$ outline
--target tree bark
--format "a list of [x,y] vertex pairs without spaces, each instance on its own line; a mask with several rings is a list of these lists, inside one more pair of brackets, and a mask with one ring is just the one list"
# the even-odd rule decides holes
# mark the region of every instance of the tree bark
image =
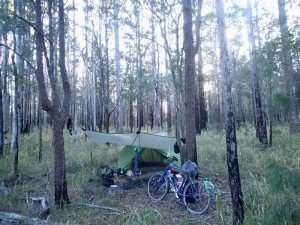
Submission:
[[114,7],[114,21],[115,41],[115,66],[116,86],[117,106],[117,132],[119,133],[123,133],[123,108],[122,87],[122,83],[120,67],[120,59],[119,40],[119,10],[120,6],[118,0],[115,0]]
[[193,30],[192,11],[192,7],[191,0],[183,0],[182,2],[184,25],[183,23],[184,39],[184,47],[185,57],[184,61],[185,69],[185,80],[184,78],[185,86],[185,115],[186,137],[186,146],[184,150],[181,154],[182,163],[187,162],[185,161],[190,160],[197,163],[197,151],[196,138],[195,115],[195,53],[196,53],[194,45]]
[[46,90],[44,74],[43,73],[43,47],[45,46],[43,32],[41,2],[40,0],[36,0],[36,27],[39,32],[36,32],[36,48],[37,68],[36,75],[41,102],[43,109],[49,113],[52,121],[53,140],[54,166],[54,189],[55,202],[60,208],[66,203],[70,202],[68,195],[67,185],[65,159],[64,144],[63,131],[65,119],[69,111],[71,92],[65,64],[65,39],[64,8],[64,4],[63,0],[59,0],[58,4],[59,12],[58,11],[59,19],[59,65],[62,84],[64,95],[62,99],[62,103],[60,105],[61,100],[58,88],[57,79],[53,72],[54,67],[53,52],[54,48],[53,44],[52,15],[51,11],[52,9],[52,1],[48,1],[49,13],[49,28],[50,50],[50,59],[47,64],[48,68],[48,73],[50,81],[52,98],[53,103],[50,101]]
[[252,9],[250,0],[247,0],[247,7],[248,29],[248,35],[250,44],[251,64],[251,70],[253,81],[253,88],[255,109],[256,123],[256,127],[258,135],[259,140],[266,148],[266,146],[268,142],[266,125],[263,110],[262,102],[262,98],[260,84],[260,80],[257,62],[256,43],[255,45],[253,26]]
[[282,61],[284,73],[285,73],[287,85],[287,93],[289,100],[290,105],[289,112],[290,134],[300,133],[300,120],[297,111],[297,102],[295,98],[295,93],[294,88],[295,90],[294,84],[296,84],[295,73],[294,69],[293,68],[293,63],[290,46],[289,41],[289,32],[287,24],[287,18],[285,10],[285,0],[278,0],[279,21],[280,29],[282,44],[282,57],[283,61]]
[[224,13],[223,0],[216,0],[216,10],[220,52],[220,58],[222,79],[223,103],[224,107],[225,125],[226,136],[227,156],[227,162],[229,177],[229,181],[231,193],[233,210],[233,224],[243,223],[244,217],[244,205],[239,170],[236,135],[234,115],[233,108],[233,103],[231,91],[231,77],[227,44],[226,33],[225,17]]
[[155,36],[155,24],[154,15],[155,11],[154,6],[154,0],[152,0],[150,1],[151,13],[151,29],[152,35],[151,42],[152,46],[151,50],[152,64],[152,73],[154,90],[154,94],[155,98],[154,103],[154,118],[156,131],[159,132],[161,131],[161,119],[160,100],[161,102],[160,95],[160,88],[156,63],[156,59]]

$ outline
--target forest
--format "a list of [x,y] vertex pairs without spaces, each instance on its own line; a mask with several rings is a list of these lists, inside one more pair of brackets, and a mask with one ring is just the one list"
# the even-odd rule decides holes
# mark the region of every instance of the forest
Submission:
[[[227,0],[180,0],[97,0],[0,0],[0,224],[22,224],[21,220],[28,220],[25,224],[59,223],[74,224],[300,224],[300,72],[300,4],[298,0]],[[85,130],[103,133],[130,133],[141,132],[153,134],[165,131],[178,140],[185,138],[186,144],[179,144],[181,162],[193,161],[215,186],[215,197],[211,208],[207,214],[199,216],[191,215],[169,198],[156,205],[148,199],[145,187],[121,193],[117,196],[107,196],[107,188],[100,186],[96,168],[108,164],[115,165],[122,146],[95,143],[85,137]],[[20,213],[23,219],[17,219],[14,213]]]

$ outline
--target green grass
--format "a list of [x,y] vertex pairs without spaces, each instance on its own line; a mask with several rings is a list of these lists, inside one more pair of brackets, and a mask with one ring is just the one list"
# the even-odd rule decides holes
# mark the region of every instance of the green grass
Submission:
[[[161,205],[166,212],[157,210],[160,205],[148,206],[146,188],[139,189],[128,193],[123,200],[108,197],[106,188],[100,185],[96,172],[98,167],[102,165],[109,165],[116,166],[117,158],[122,146],[115,145],[97,144],[85,139],[81,132],[79,142],[71,143],[69,134],[65,132],[65,145],[66,161],[69,196],[72,204],[62,211],[56,209],[52,202],[50,219],[60,221],[83,224],[168,224],[166,217],[174,218],[174,224],[220,224],[230,224],[232,219],[231,199],[228,181],[228,176],[226,160],[226,146],[224,132],[202,131],[202,135],[197,137],[198,147],[198,161],[200,169],[214,185],[216,190],[216,197],[213,208],[207,215],[194,217],[178,206],[176,213],[172,211],[172,205]],[[255,136],[255,130],[249,129],[249,135],[244,135],[245,128],[241,128],[237,131],[238,153],[243,195],[245,203],[245,224],[300,224],[300,141],[298,136],[289,136],[287,127],[277,126],[274,134],[272,146],[263,151]],[[51,182],[53,186],[53,156],[51,134],[51,130],[44,129],[43,138],[43,160],[38,162],[38,135],[34,133],[29,136],[25,136],[20,138],[19,166],[20,176],[18,180],[11,180],[13,172],[13,156],[7,146],[3,158],[0,158],[0,181],[7,181],[7,193],[0,192],[0,211],[13,211],[32,216],[38,216],[39,206],[25,204],[25,195],[36,197],[43,195],[49,169],[51,175]],[[94,203],[115,208],[123,208],[127,213],[109,213],[78,205],[87,203],[92,198]],[[122,205],[122,201],[126,201],[127,206]],[[142,197],[144,202],[139,203]],[[49,196],[53,199],[53,193]]]

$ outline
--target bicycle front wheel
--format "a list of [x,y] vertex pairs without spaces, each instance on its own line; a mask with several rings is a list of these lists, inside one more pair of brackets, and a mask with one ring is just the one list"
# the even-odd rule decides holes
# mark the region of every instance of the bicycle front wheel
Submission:
[[209,190],[207,190],[203,182],[202,182],[198,180],[194,180],[194,181],[189,182],[186,186],[183,193],[183,201],[187,208],[191,213],[200,215],[201,214],[205,213],[209,208],[212,200],[210,195]]
[[166,177],[159,173],[155,174],[149,179],[147,189],[148,195],[151,199],[153,201],[161,201],[166,195],[168,191],[169,187],[169,181]]

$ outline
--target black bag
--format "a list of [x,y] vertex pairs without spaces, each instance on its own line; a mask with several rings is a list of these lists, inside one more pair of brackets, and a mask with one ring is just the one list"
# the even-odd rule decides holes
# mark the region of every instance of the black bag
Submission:
[[109,187],[114,184],[114,180],[111,179],[103,176],[101,178],[101,184],[105,187]]
[[97,175],[103,177],[112,177],[114,173],[114,172],[113,168],[112,168],[108,166],[100,166],[102,167],[98,168]]

